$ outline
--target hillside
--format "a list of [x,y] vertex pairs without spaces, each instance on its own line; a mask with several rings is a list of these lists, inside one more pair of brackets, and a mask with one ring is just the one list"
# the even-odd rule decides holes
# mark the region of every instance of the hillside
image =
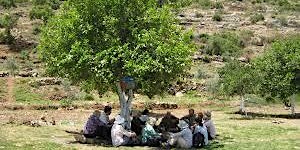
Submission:
[[[268,46],[275,40],[287,36],[300,33],[300,17],[299,2],[296,0],[282,0],[278,1],[266,0],[253,0],[249,1],[235,0],[225,0],[219,1],[199,0],[190,2],[188,6],[177,7],[176,14],[182,26],[188,30],[193,30],[193,38],[197,46],[198,50],[193,57],[194,63],[192,68],[187,76],[170,87],[168,92],[172,95],[188,97],[193,97],[190,101],[197,103],[196,99],[207,100],[216,98],[215,93],[218,77],[217,70],[224,65],[227,60],[234,59],[247,63],[253,58],[265,51]],[[95,91],[90,94],[83,92],[79,92],[79,88],[71,85],[67,80],[48,78],[35,48],[38,45],[40,28],[45,22],[47,15],[57,12],[60,1],[50,1],[47,4],[42,1],[30,1],[24,0],[15,2],[15,7],[7,9],[1,8],[0,15],[11,14],[19,19],[11,30],[11,34],[15,39],[12,44],[6,44],[2,41],[0,45],[0,70],[1,82],[6,84],[6,79],[11,71],[9,64],[16,66],[16,78],[12,79],[12,89],[6,87],[2,84],[3,88],[0,94],[0,99],[4,102],[22,104],[55,104],[70,105],[71,101],[80,99],[93,100],[97,102],[104,101],[110,96],[110,93],[100,96]],[[217,51],[219,44],[227,45],[227,47],[222,47]],[[7,2],[10,0],[1,0],[2,5]],[[176,103],[181,103],[181,100],[171,100]],[[142,96],[141,100],[148,99]],[[5,32],[4,27],[0,31]],[[83,103],[76,100],[75,103]],[[168,99],[173,99],[172,96]]]

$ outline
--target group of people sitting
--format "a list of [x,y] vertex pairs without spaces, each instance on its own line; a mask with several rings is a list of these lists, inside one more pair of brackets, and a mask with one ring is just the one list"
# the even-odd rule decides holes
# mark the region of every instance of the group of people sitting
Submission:
[[134,145],[156,146],[173,147],[185,148],[198,147],[202,147],[209,144],[209,140],[216,138],[216,130],[213,122],[211,118],[211,111],[200,112],[197,114],[195,114],[193,109],[189,109],[189,114],[179,119],[170,113],[172,112],[167,112],[162,118],[158,119],[149,116],[150,112],[146,109],[142,112],[131,113],[131,118],[130,127],[125,126],[126,121],[121,115],[117,115],[113,120],[109,120],[109,116],[111,113],[112,109],[110,106],[106,106],[103,112],[96,110],[89,118],[84,128],[84,136],[87,138],[101,138],[111,142],[113,146]]

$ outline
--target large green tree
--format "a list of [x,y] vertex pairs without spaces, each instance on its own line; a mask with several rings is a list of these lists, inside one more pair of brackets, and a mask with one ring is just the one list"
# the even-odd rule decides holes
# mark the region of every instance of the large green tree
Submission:
[[242,63],[236,60],[231,60],[233,61],[228,62],[224,67],[219,70],[220,79],[219,81],[220,87],[220,91],[222,94],[230,96],[237,95],[241,97],[240,102],[240,110],[238,110],[242,113],[245,113],[245,108],[244,101],[245,103],[244,95],[254,93],[257,82],[255,74],[255,71],[251,65],[251,64]]
[[194,49],[193,45],[190,38],[190,33],[186,32],[179,26],[177,21],[171,11],[166,6],[159,8],[156,0],[87,0],[83,1],[77,0],[70,0],[63,4],[57,15],[50,20],[42,32],[39,48],[42,57],[46,64],[48,73],[58,76],[67,78],[89,91],[94,89],[99,91],[99,93],[103,93],[109,90],[114,90],[119,96],[121,108],[121,114],[128,120],[132,97],[132,90],[126,91],[122,90],[119,81],[125,76],[129,76],[134,78],[137,84],[138,92],[149,96],[150,98],[157,94],[161,94],[168,86],[171,82],[177,79],[179,75],[185,72],[189,67],[191,63],[190,57]]
[[[265,96],[269,96],[285,101],[291,96],[300,92],[300,34],[294,36],[274,42],[270,48],[261,56],[254,61],[255,67],[258,73],[257,75],[260,80],[259,85],[258,83],[259,89],[259,94]],[[292,104],[292,113],[294,113],[294,104]]]

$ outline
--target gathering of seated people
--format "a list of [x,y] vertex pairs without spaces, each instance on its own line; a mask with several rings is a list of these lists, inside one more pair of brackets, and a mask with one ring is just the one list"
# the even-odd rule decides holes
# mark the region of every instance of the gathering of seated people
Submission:
[[121,115],[117,115],[113,120],[109,120],[109,116],[111,113],[112,109],[110,106],[106,106],[103,112],[96,110],[89,118],[84,127],[84,136],[87,138],[101,138],[110,141],[113,146],[123,146],[127,145],[131,146],[138,145],[151,146],[160,147],[158,146],[169,147],[187,148],[196,147],[203,147],[209,144],[209,140],[216,138],[216,131],[215,126],[212,120],[210,111],[199,112],[198,114],[195,114],[194,110],[190,108],[188,115],[181,118],[177,118],[177,117],[171,114],[171,112],[167,112],[162,118],[158,119],[154,117],[149,116],[150,113],[148,109],[146,109],[142,112],[138,112],[134,114],[131,114],[131,124],[129,129],[125,127],[125,119]]

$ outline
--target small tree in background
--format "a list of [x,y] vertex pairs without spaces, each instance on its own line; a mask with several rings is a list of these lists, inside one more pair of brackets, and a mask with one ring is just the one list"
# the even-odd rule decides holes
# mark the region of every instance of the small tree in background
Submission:
[[54,75],[67,78],[75,84],[81,85],[87,92],[94,89],[101,93],[111,90],[115,90],[119,97],[121,109],[121,115],[128,121],[133,97],[133,90],[126,90],[120,85],[120,80],[127,76],[131,77],[136,81],[139,93],[148,95],[150,98],[157,94],[161,94],[166,90],[170,83],[174,81],[189,68],[191,61],[190,57],[195,47],[191,43],[191,34],[184,32],[171,12],[166,6],[159,8],[156,0],[97,0],[99,1],[91,0],[82,1],[76,0],[70,0],[63,4],[57,16],[51,19],[43,30],[40,42],[39,49],[43,59],[46,63],[48,73]]
[[15,40],[15,37],[11,34],[11,30],[16,26],[18,19],[18,17],[17,16],[10,13],[5,13],[4,15],[0,16],[0,28],[4,28],[5,29],[3,33],[0,33],[0,43],[9,44],[14,44]]
[[235,60],[226,64],[219,72],[220,78],[219,82],[220,86],[220,90],[222,94],[230,96],[237,95],[241,97],[240,108],[240,113],[245,113],[245,106],[244,101],[245,103],[244,95],[246,94],[250,94],[254,92],[254,88],[256,84],[255,82],[256,82],[254,70],[249,64],[241,63],[239,61]]
[[9,70],[9,74],[14,77],[18,71],[19,67],[14,57],[12,57],[6,60],[6,69]]
[[[272,44],[271,48],[267,50],[267,52],[260,57],[255,60],[255,67],[258,72],[258,78],[261,80],[258,85],[259,87],[259,94],[263,96],[269,96],[274,97],[283,101],[284,102],[288,101],[289,97],[300,92],[300,34],[292,37],[282,40],[277,41]],[[292,114],[294,114],[295,107],[294,101],[292,101]]]

